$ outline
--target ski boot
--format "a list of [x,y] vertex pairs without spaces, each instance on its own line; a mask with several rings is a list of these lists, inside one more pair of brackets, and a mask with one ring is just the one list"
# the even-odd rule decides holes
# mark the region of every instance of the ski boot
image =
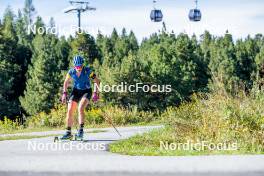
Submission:
[[83,141],[83,137],[84,133],[83,129],[79,129],[76,135],[75,136],[75,140],[82,141]]
[[66,132],[61,138],[60,136],[60,140],[72,140],[73,138],[73,134],[72,136],[71,132],[67,131]]

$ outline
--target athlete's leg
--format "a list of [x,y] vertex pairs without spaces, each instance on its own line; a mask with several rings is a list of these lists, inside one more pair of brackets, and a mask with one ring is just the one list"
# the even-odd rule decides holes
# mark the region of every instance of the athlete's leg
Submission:
[[84,97],[80,100],[78,110],[79,124],[80,125],[84,124],[84,111],[88,104],[89,104],[89,100],[85,97]]
[[66,121],[67,126],[66,131],[66,133],[59,139],[64,140],[70,140],[72,138],[71,129],[71,128],[73,124],[73,116],[75,111],[77,107],[77,102],[70,100],[68,104],[67,116]]
[[67,119],[66,118],[67,127],[72,127],[73,123],[73,119],[74,113],[77,107],[78,103],[74,101],[70,100],[68,104]]

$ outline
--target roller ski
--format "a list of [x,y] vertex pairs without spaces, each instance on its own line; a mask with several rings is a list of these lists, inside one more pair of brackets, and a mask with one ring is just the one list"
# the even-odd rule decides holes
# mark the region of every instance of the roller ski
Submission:
[[54,142],[63,141],[83,141],[84,130],[83,129],[83,124],[80,129],[76,132],[78,133],[74,135],[73,136],[70,130],[67,130],[65,134],[63,136],[59,137],[58,136],[54,137]]
[[72,141],[73,139],[73,134],[72,136],[71,132],[66,131],[66,133],[62,136],[61,137],[55,136],[54,138],[54,142],[63,141]]

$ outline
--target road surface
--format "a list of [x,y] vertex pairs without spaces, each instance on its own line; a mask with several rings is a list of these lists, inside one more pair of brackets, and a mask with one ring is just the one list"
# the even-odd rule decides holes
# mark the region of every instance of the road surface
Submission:
[[[98,133],[86,133],[85,138],[90,140],[83,142],[64,142],[53,144],[53,137],[37,138],[33,139],[21,140],[0,141],[0,176],[11,176],[15,175],[24,176],[51,176],[60,175],[73,176],[77,175],[102,176],[148,176],[152,175],[163,176],[177,175],[182,176],[221,176],[225,175],[232,176],[264,176],[264,155],[227,156],[196,156],[174,157],[164,157],[154,156],[150,157],[144,156],[130,156],[114,154],[107,151],[107,145],[112,142],[149,131],[155,128],[160,128],[160,126],[150,126],[146,127],[123,127],[118,128],[123,137],[119,137],[112,128],[106,128],[104,132]],[[62,131],[53,131],[51,132],[39,132],[30,135],[53,134],[62,133]]]

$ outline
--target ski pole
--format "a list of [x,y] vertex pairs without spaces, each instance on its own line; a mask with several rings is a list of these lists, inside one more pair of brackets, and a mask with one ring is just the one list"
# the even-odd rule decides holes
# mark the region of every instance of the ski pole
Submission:
[[107,120],[112,126],[120,137],[122,137],[122,136],[115,126],[114,125],[110,120]]
[[[122,137],[122,136],[118,130],[117,129],[112,122],[111,120],[110,122],[110,119],[104,116],[107,116],[104,110],[104,114],[106,115],[103,115],[104,119],[109,123],[110,123],[110,124],[115,130],[120,137]],[[98,103],[93,103],[98,106],[94,106],[98,108],[99,108],[99,107]]]

